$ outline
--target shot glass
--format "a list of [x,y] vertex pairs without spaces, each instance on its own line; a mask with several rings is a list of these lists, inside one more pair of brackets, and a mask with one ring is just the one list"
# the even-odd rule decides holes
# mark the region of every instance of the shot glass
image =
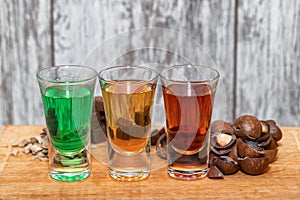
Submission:
[[73,65],[62,65],[49,67],[42,69],[37,73],[37,77],[40,89],[44,111],[50,142],[48,155],[49,155],[50,176],[55,179],[61,181],[70,182],[82,180],[86,178],[90,175],[90,157],[89,153],[90,141],[90,130],[92,106],[95,85],[97,77],[97,72],[93,69],[88,67]]
[[145,67],[133,66],[118,66],[114,67],[108,68],[99,73],[100,85],[104,101],[104,105],[106,117],[108,141],[108,160],[109,173],[112,178],[123,181],[136,181],[144,179],[149,176],[150,170],[150,142],[152,110],[158,75],[155,71]]
[[166,115],[167,149],[168,175],[174,178],[184,180],[195,180],[200,179],[206,176],[208,168],[208,162],[210,134],[210,126],[215,94],[219,77],[219,73],[214,69],[207,67],[187,65],[182,65],[178,66],[172,66],[162,71],[160,75],[161,79],[165,111]]

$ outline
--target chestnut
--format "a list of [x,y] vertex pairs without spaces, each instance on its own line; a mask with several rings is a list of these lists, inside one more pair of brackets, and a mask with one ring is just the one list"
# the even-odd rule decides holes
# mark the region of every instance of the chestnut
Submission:
[[237,147],[238,146],[234,145],[231,150],[231,151],[228,156],[232,158],[233,160],[238,161]]
[[270,130],[269,124],[265,121],[260,121],[262,128],[262,133],[269,133],[269,128]]
[[262,133],[261,137],[256,139],[256,142],[261,143],[267,141],[265,140],[269,140],[270,136],[271,138],[270,132],[265,132],[267,133]]
[[215,166],[213,166],[209,168],[207,175],[208,178],[215,179],[222,179],[224,178],[223,173]]
[[269,144],[265,146],[264,147],[265,150],[269,150],[276,149],[278,147],[278,143],[276,141],[273,137],[270,137],[271,140]]
[[215,132],[211,134],[210,148],[212,152],[219,156],[221,155],[225,155],[231,152],[231,150],[236,141],[236,137],[234,133],[233,132],[229,133],[231,132],[224,133],[226,132]]
[[238,166],[238,162],[237,162],[230,157],[228,156],[221,156],[215,160],[215,164],[220,170],[224,175],[228,175],[233,174],[237,172],[239,168]]
[[215,159],[218,158],[218,155],[217,155],[211,151],[209,154],[209,158],[208,167],[211,167],[215,165]]
[[257,175],[261,174],[265,171],[269,164],[269,159],[268,157],[252,158],[248,157],[243,158],[239,158],[239,165],[242,171],[250,175]]
[[235,134],[239,137],[248,139],[253,140],[254,140],[260,137],[262,133],[262,126],[260,122],[255,116],[247,115],[243,115],[236,119],[233,124],[235,130]]
[[212,152],[219,156],[226,155],[231,152],[232,148],[222,149],[217,149],[213,146],[210,147],[210,148]]
[[277,147],[276,149],[267,150],[263,150],[265,151],[265,157],[268,157],[269,158],[269,162],[271,163],[275,161],[277,156],[278,151]]
[[218,132],[211,135],[211,145],[218,149],[224,149],[229,147],[233,145],[233,142],[234,144],[236,140],[236,136],[232,133],[231,134],[227,133],[218,133]]
[[[257,142],[259,142],[258,144],[259,146],[263,148],[269,145],[270,145],[272,139],[273,139],[269,134],[269,137],[263,141],[260,140],[257,140]],[[260,142],[259,141],[262,141]]]
[[281,140],[282,136],[282,134],[281,129],[277,126],[275,121],[273,120],[266,120],[266,121],[268,124],[270,128],[269,133],[270,131],[271,136],[277,141]]
[[244,157],[248,157],[246,156],[253,158],[262,157],[265,153],[261,147],[255,142],[253,142],[241,139],[240,137],[237,141],[237,150],[238,156],[243,158]]
[[230,123],[227,122],[222,120],[217,120],[211,123],[211,132],[214,133],[218,132],[229,133],[233,133],[234,131],[234,130]]

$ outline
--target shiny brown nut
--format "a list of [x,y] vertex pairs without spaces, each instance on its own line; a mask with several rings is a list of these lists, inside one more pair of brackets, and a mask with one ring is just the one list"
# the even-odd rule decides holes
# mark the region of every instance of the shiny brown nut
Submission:
[[236,137],[234,133],[232,132],[215,132],[211,134],[210,147],[211,151],[215,153],[217,156],[226,155],[231,152],[232,147],[233,147],[236,142]]
[[220,132],[216,132],[211,134],[211,145],[217,149],[226,149],[230,147],[235,143],[236,139],[236,137],[234,133],[226,133]]
[[209,157],[208,167],[214,166],[215,165],[214,161],[215,163],[215,158],[216,158],[220,157],[214,153],[211,151],[210,150]]
[[220,156],[220,157],[216,159],[215,164],[218,168],[224,175],[228,175],[236,173],[239,169],[238,162],[237,162],[230,157],[228,156]]
[[216,132],[233,133],[234,131],[233,127],[227,122],[226,122],[222,120],[217,120],[211,123],[211,132],[214,133]]
[[235,133],[237,136],[238,137],[245,138],[249,139],[254,140],[260,137],[262,133],[262,127],[260,122],[255,116],[247,115],[243,115],[236,119],[233,124],[235,132]]
[[238,146],[234,145],[231,150],[231,151],[228,156],[230,156],[233,160],[238,161],[237,147]]
[[269,158],[269,162],[271,163],[275,161],[277,156],[278,150],[279,149],[274,149],[270,150],[264,150],[265,152],[265,157],[268,157]]
[[266,150],[270,150],[275,149],[279,146],[275,139],[272,137],[270,137],[271,139],[270,143],[268,145],[264,146],[265,151]]
[[245,157],[249,157],[254,158],[261,157],[265,154],[262,148],[259,147],[257,143],[248,141],[240,138],[238,139],[237,140],[237,150],[238,156],[242,158]]
[[267,168],[269,164],[269,159],[268,157],[252,158],[248,157],[243,158],[239,158],[239,165],[241,169],[241,170],[247,174],[252,175],[258,175],[263,173]]
[[216,138],[215,136],[216,140],[216,144],[221,147],[225,147],[232,141],[233,137],[233,136],[226,134],[224,134],[220,133],[222,134],[217,134]]
[[270,125],[275,125],[277,123],[273,120],[266,120],[266,122]]
[[263,148],[267,146],[271,143],[272,138],[273,139],[269,134],[269,137],[265,140],[261,142],[259,142],[257,141],[259,146]]
[[212,152],[219,156],[225,155],[229,154],[232,150],[233,146],[229,147],[231,148],[223,149],[218,149],[211,145],[210,148]]
[[209,168],[207,175],[208,178],[213,179],[222,179],[224,178],[223,173],[215,166],[213,166]]
[[262,133],[268,133],[270,128],[268,123],[265,121],[260,121],[262,128]]
[[272,137],[277,141],[281,140],[282,136],[282,132],[280,128],[277,126],[275,121],[273,120],[267,120],[266,122],[268,123],[270,127],[270,131],[269,131]]
[[261,143],[269,139],[271,136],[269,132],[265,133],[262,133],[261,137],[256,139],[255,141],[259,143]]

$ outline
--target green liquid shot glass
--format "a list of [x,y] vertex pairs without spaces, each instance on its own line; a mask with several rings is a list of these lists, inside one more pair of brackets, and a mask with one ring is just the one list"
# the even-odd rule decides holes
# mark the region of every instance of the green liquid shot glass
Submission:
[[79,181],[87,178],[90,174],[90,157],[89,153],[90,141],[90,130],[92,105],[97,72],[91,68],[74,65],[63,65],[61,66],[48,67],[40,70],[37,74],[38,81],[40,88],[47,127],[50,140],[49,151],[49,160],[50,176],[55,179],[60,181],[69,182]]

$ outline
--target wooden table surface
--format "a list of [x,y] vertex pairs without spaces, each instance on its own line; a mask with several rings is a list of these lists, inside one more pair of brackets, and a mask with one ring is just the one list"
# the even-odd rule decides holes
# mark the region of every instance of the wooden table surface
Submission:
[[93,157],[91,167],[92,172],[90,177],[84,181],[69,183],[55,181],[49,177],[48,170],[48,163],[37,160],[31,161],[31,156],[21,153],[17,156],[10,155],[11,145],[13,141],[21,141],[22,139],[37,135],[41,132],[42,126],[4,126],[0,134],[0,199],[100,199],[208,199],[300,199],[300,127],[282,127],[283,135],[279,148],[278,159],[271,164],[267,172],[258,176],[252,176],[239,172],[234,175],[227,176],[223,179],[217,180],[205,178],[201,180],[193,181],[182,181],[173,179],[167,176],[165,162],[156,157],[153,152],[153,167],[150,177],[140,182],[122,182],[116,181],[109,177],[107,168],[105,165],[105,154],[103,159],[100,158],[103,152],[95,152],[95,157]]

